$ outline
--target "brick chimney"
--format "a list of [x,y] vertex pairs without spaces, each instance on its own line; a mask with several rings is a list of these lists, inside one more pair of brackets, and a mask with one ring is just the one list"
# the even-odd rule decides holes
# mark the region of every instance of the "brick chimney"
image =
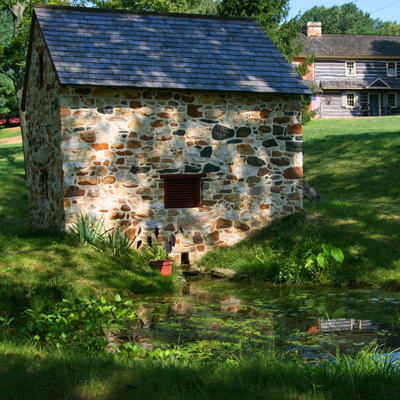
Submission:
[[303,33],[307,35],[305,36],[312,37],[322,37],[322,31],[321,22],[307,22],[307,23],[303,25],[302,30]]

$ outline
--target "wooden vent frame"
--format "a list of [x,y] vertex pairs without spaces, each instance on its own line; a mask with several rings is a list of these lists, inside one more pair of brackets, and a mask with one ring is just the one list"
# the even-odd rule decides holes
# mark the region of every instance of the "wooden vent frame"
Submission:
[[200,206],[201,182],[201,178],[206,177],[206,174],[173,174],[169,175],[160,175],[160,178],[164,180],[164,200],[165,208],[195,208]]

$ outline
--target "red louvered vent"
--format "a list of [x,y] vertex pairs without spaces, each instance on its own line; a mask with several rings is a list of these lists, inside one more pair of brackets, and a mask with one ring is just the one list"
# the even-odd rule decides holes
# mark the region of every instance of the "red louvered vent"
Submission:
[[159,176],[164,180],[164,198],[165,208],[192,208],[199,207],[200,203],[200,191],[201,193],[200,179],[206,176],[206,174],[178,174],[174,175],[163,175]]

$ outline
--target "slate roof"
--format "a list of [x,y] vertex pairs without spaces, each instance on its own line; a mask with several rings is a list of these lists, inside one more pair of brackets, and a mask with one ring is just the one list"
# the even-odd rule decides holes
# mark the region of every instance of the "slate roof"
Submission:
[[336,55],[359,56],[384,56],[388,57],[395,56],[400,56],[400,36],[372,35],[335,34],[324,34],[320,37],[307,37],[303,32],[296,41],[297,45],[300,41],[304,41],[304,49],[301,54],[310,54],[314,53],[318,56],[332,56]]
[[308,88],[257,23],[255,19],[144,12],[119,10],[39,5],[35,5],[34,12],[41,28],[61,84],[122,86],[126,87],[173,88],[206,90],[271,92],[301,94],[310,93]]

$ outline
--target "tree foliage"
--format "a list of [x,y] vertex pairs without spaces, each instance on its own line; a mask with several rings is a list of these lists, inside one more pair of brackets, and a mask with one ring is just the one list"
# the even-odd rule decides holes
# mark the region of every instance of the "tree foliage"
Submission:
[[329,34],[385,34],[387,35],[400,34],[400,26],[395,22],[383,22],[379,19],[373,19],[369,13],[365,13],[361,10],[353,3],[346,3],[340,6],[336,5],[328,8],[324,6],[315,6],[307,11],[301,16],[300,20],[302,24],[313,21],[322,23],[322,33]]
[[189,11],[196,7],[200,6],[202,2],[201,0],[93,0],[95,1],[87,0],[82,0],[81,5],[89,5],[94,3],[98,8],[114,8],[130,10],[135,10],[152,11],[184,13]]
[[267,34],[282,53],[287,58],[290,63],[301,50],[301,46],[294,47],[293,42],[297,38],[300,31],[301,25],[297,16],[288,21],[287,19],[290,9],[289,4],[289,0],[222,0],[217,13],[221,15],[248,17],[256,18],[258,22]]

